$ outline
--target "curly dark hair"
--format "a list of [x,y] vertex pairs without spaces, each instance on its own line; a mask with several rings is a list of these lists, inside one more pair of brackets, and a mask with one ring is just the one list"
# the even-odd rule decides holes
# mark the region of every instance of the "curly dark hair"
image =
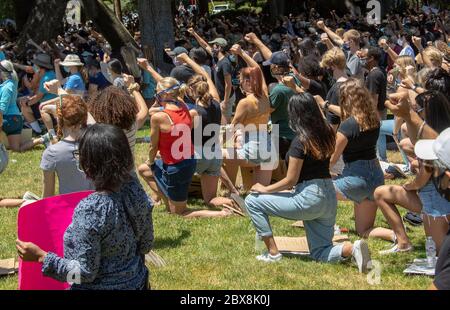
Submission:
[[448,72],[441,68],[437,68],[430,71],[426,77],[425,88],[429,91],[439,91],[443,93],[446,98],[450,98],[450,75]]
[[126,136],[123,130],[115,126],[104,124],[96,124],[89,127],[84,131],[79,140],[79,165],[89,179],[92,180],[97,191],[108,191],[117,192],[125,182],[131,180],[131,172],[134,166],[134,159]]
[[96,122],[100,123],[113,125],[125,130],[130,130],[136,122],[137,113],[139,112],[137,104],[130,95],[118,87],[111,86],[99,92],[95,96],[91,97],[88,104],[89,110]]

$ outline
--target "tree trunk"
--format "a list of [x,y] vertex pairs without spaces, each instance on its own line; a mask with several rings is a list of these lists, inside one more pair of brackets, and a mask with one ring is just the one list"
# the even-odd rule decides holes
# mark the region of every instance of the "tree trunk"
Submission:
[[114,10],[117,17],[121,22],[122,20],[122,12],[121,1],[119,0],[114,0]]
[[23,28],[26,24],[32,10],[36,2],[36,0],[15,0],[14,3],[15,15],[15,19],[18,31],[21,32]]
[[173,18],[171,7],[171,1],[139,0],[138,3],[138,8],[140,20],[142,43],[144,45],[150,46],[155,52],[153,64],[158,68],[168,73],[171,67],[163,61],[165,45],[173,47],[174,41]]
[[60,34],[63,32],[63,22],[68,0],[36,0],[36,3],[28,17],[26,24],[21,33],[19,40],[17,44],[20,50],[24,49],[26,45],[26,41],[30,38],[39,44],[45,41],[56,38]]
[[208,13],[209,13],[209,0],[199,0],[198,3],[200,15],[204,15]]
[[93,21],[94,24],[98,30],[110,44],[112,48],[117,50],[124,46],[131,44],[136,48],[140,48],[132,36],[111,10],[100,0],[81,0],[82,6],[87,18]]

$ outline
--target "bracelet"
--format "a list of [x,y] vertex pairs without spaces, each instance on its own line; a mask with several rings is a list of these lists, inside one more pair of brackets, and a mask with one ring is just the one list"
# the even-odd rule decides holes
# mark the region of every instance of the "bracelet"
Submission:
[[426,122],[424,121],[421,126],[418,132],[417,139],[416,139],[417,141],[421,140],[425,126],[426,126]]

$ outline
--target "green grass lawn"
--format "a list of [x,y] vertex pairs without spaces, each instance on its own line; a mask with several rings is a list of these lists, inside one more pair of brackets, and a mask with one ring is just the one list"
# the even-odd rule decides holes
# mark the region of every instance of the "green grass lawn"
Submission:
[[[431,283],[431,278],[404,276],[402,272],[407,264],[417,257],[425,257],[423,228],[407,228],[416,250],[410,254],[386,257],[379,257],[377,252],[390,246],[387,242],[372,240],[368,241],[374,257],[382,263],[381,285],[370,286],[365,276],[358,273],[356,269],[350,262],[338,265],[319,264],[304,258],[284,258],[280,264],[266,265],[255,260],[255,232],[248,218],[233,217],[224,219],[206,220],[187,220],[166,214],[163,208],[158,208],[154,211],[155,235],[155,250],[167,263],[166,267],[156,268],[150,265],[152,288],[157,289],[184,289],[189,290],[212,289],[257,289],[261,290],[292,289],[390,289],[398,290],[407,289],[427,289]],[[0,198],[20,198],[26,191],[41,192],[41,174],[39,164],[43,149],[38,149],[22,154],[11,154],[11,162],[6,172],[0,176]],[[0,209],[0,260],[16,256],[14,243],[17,229],[16,224],[17,210]],[[349,228],[352,241],[358,239],[354,232],[353,208],[350,204],[339,203],[338,225]],[[273,218],[272,225],[277,236],[304,236],[304,231],[290,227],[292,222]],[[13,290],[17,288],[17,276],[0,278],[0,289]],[[144,162],[148,145],[140,144],[136,150],[138,164]],[[380,213],[377,220],[377,225],[387,227]],[[197,208],[205,208],[199,201],[191,203]],[[400,158],[395,154],[390,155],[394,158]]]

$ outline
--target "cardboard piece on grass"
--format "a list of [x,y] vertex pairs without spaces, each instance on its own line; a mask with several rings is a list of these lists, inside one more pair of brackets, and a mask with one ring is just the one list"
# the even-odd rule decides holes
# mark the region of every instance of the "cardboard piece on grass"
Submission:
[[293,222],[292,227],[297,228],[305,228],[304,223],[303,221],[298,221],[294,223]]
[[[307,238],[305,237],[299,237],[295,238],[289,237],[275,237],[275,242],[280,252],[281,253],[286,254],[301,255],[305,255],[305,256],[310,254]],[[349,237],[345,235],[334,236],[333,240],[334,244],[342,243],[348,241],[349,241]]]
[[19,268],[19,263],[16,259],[12,258],[10,259],[8,259],[0,260],[0,277],[5,276],[12,275],[18,272]]
[[[94,193],[90,191],[53,197],[39,201],[25,206],[19,209],[18,220],[18,237],[21,241],[34,243],[45,251],[54,253],[62,257],[64,253],[63,244],[63,237],[65,232],[72,221],[74,211],[81,200]],[[47,277],[44,277],[41,270],[42,264],[37,263],[25,262],[19,259],[19,279],[18,281],[20,290],[65,290],[70,286],[66,283],[62,283]]]

